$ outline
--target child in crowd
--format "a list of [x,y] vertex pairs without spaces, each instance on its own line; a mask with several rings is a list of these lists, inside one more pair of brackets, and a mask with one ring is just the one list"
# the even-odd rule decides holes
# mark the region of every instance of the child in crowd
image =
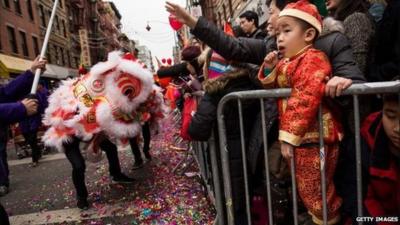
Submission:
[[[372,114],[363,123],[361,131],[362,137],[367,144],[363,146],[362,152],[369,154],[369,175],[367,192],[364,203],[369,215],[375,217],[390,216],[395,217],[400,215],[400,108],[399,97],[396,93],[391,95],[384,95],[383,100],[383,110]],[[389,222],[376,223],[380,225],[393,224],[398,224],[400,221],[392,221]]]
[[[320,170],[319,125],[317,119],[319,106],[322,102],[322,115],[324,125],[325,161],[324,165],[326,170],[327,190],[328,224],[337,224],[340,220],[339,210],[343,200],[336,193],[332,178],[334,173],[338,157],[338,144],[342,137],[341,126],[331,109],[323,98],[326,78],[331,78],[331,66],[327,57],[324,53],[313,48],[313,44],[322,30],[322,20],[316,7],[306,1],[302,0],[288,5],[280,12],[278,21],[277,38],[278,51],[272,52],[265,57],[264,63],[259,72],[258,77],[265,88],[292,88],[291,96],[287,99],[280,99],[278,102],[280,121],[279,137],[282,155],[286,158],[295,157],[296,179],[299,194],[309,213],[312,217],[314,223],[323,224],[322,201]],[[278,61],[278,52],[284,58]]]

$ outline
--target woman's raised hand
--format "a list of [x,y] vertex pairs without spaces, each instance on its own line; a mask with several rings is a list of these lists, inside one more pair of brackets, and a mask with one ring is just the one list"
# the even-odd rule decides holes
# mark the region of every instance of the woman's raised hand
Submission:
[[197,18],[196,18],[191,15],[183,8],[177,4],[167,1],[165,7],[168,12],[172,15],[180,22],[187,25],[188,26],[192,29],[195,27],[197,22]]

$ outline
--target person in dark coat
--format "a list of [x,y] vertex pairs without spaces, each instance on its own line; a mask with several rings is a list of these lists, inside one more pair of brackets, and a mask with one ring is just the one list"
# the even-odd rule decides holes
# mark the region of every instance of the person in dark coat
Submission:
[[[239,69],[222,75],[214,80],[210,83],[205,85],[205,94],[201,100],[189,126],[189,134],[193,140],[204,141],[209,139],[213,130],[216,131],[217,127],[217,107],[219,102],[222,97],[229,93],[239,91],[250,90],[256,88],[254,84],[249,78],[245,69]],[[240,127],[238,117],[238,109],[236,100],[228,103],[224,110],[224,114],[227,143],[227,147],[229,154],[229,162],[232,186],[232,197],[235,219],[235,224],[245,225],[247,222],[245,203],[244,177],[240,135]],[[259,102],[255,100],[251,101],[243,101],[243,118],[245,141],[245,146],[248,146],[248,140],[254,123],[254,119],[259,110]],[[218,161],[220,161],[219,151],[217,150]],[[222,168],[219,168],[222,175]]]
[[[28,116],[34,115],[37,111],[38,105],[37,100],[24,98],[29,92],[31,88],[34,76],[32,72],[39,68],[45,71],[46,61],[44,60],[40,60],[36,58],[31,67],[31,69],[26,71],[8,84],[4,86],[0,86],[0,127],[5,127],[12,123],[18,122]],[[9,186],[9,173],[7,160],[6,147],[7,139],[0,141],[1,148],[0,149],[0,196],[7,194]],[[1,224],[9,225],[8,215],[2,205],[0,203],[0,220]],[[24,99],[21,101],[17,100]]]
[[[27,70],[5,86],[0,87],[0,127],[5,127],[11,124],[19,121],[23,119],[28,115],[29,116],[35,114],[37,110],[37,100],[29,99],[23,99],[27,95],[31,88],[34,76],[33,72],[38,68],[45,69],[46,61],[36,58],[32,65],[31,70]],[[7,140],[3,137],[1,144],[0,153],[0,194],[4,194],[8,192],[9,182],[8,175],[9,173],[7,160],[6,147]],[[24,100],[19,101],[21,99]]]
[[259,27],[259,21],[257,13],[253,11],[248,10],[243,13],[239,16],[240,22],[240,26],[243,31],[246,35],[246,37],[257,39],[263,39],[266,37],[265,33],[260,30]]
[[400,0],[387,0],[387,6],[384,12],[383,16],[381,20],[378,24],[376,31],[375,58],[374,56],[375,61],[374,65],[373,65],[369,74],[368,80],[372,82],[375,81],[387,81],[391,80],[396,76],[400,74],[400,10]]
[[[157,71],[157,74],[159,78],[171,77],[189,76],[191,73],[194,75],[201,75],[202,65],[201,66],[198,60],[199,55],[200,57],[201,51],[200,47],[196,46],[188,46],[183,49],[181,53],[181,57],[184,62],[168,67],[162,68]],[[194,69],[194,71],[191,71],[190,67]],[[196,73],[194,74],[192,73],[194,72]]]
[[38,113],[21,121],[19,124],[19,126],[27,144],[29,144],[32,150],[32,166],[35,167],[38,165],[38,161],[41,155],[41,150],[38,144],[37,134],[38,130],[41,125],[42,115],[47,107],[48,105],[47,99],[49,94],[47,89],[41,84],[39,84],[38,89],[36,95],[39,105],[38,109]]
[[367,74],[367,67],[371,64],[373,38],[375,34],[375,28],[372,16],[368,13],[369,3],[367,0],[354,0],[350,1],[342,0],[334,0],[330,1],[326,0],[326,5],[330,15],[337,20],[342,21],[344,28],[344,33],[350,41],[353,50],[353,54],[356,62],[362,73]]

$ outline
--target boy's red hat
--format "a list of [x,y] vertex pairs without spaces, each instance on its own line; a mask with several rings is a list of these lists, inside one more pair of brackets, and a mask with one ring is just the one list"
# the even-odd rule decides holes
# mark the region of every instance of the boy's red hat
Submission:
[[289,16],[297,18],[302,20],[308,23],[314,27],[319,33],[320,34],[322,30],[322,19],[320,15],[316,6],[310,3],[306,0],[301,0],[294,3],[289,4],[280,12],[279,17],[285,16]]

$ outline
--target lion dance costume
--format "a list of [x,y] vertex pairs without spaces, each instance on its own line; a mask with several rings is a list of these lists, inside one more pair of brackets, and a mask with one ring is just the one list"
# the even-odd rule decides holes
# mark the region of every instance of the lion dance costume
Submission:
[[56,89],[49,99],[49,107],[46,109],[43,123],[49,127],[43,138],[44,143],[48,146],[56,147],[59,150],[63,150],[63,145],[76,137],[84,141],[94,140],[94,136],[100,133],[105,134],[112,142],[121,141],[125,142],[128,138],[137,136],[141,130],[141,126],[145,121],[156,122],[163,117],[165,112],[163,104],[163,97],[157,86],[154,85],[153,75],[128,53],[122,57],[120,52],[110,52],[107,62],[101,62],[92,67],[90,71],[81,77],[64,81],[58,89]]

